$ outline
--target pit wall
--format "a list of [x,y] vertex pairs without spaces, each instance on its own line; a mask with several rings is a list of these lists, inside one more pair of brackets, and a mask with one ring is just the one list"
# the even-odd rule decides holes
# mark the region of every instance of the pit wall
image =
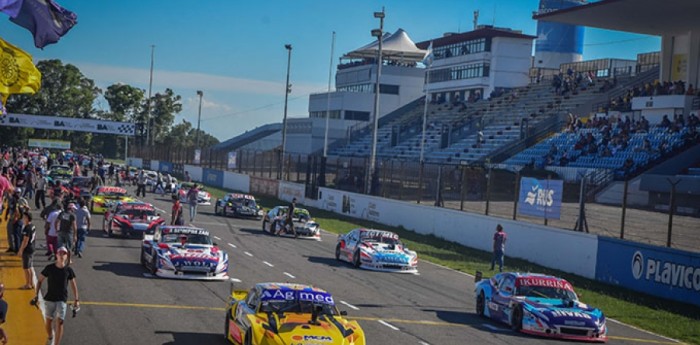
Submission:
[[[188,172],[194,181],[204,182],[209,185],[259,195],[272,196],[287,201],[297,198],[298,204],[322,209],[346,216],[373,221],[392,226],[400,226],[421,234],[429,234],[470,247],[490,252],[492,248],[492,238],[497,224],[501,224],[508,236],[506,247],[506,257],[519,258],[544,266],[655,296],[689,303],[700,306],[700,253],[689,252],[548,227],[541,225],[510,220],[409,202],[394,200],[320,187],[316,199],[306,198],[306,185],[188,165],[184,165],[183,170]],[[154,161],[145,161],[138,158],[128,158],[129,165],[139,167],[146,162],[151,167]],[[172,163],[159,161],[159,167],[174,167]]]

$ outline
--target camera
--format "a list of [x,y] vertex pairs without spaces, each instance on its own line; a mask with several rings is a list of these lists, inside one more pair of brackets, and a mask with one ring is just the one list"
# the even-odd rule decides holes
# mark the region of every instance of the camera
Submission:
[[72,317],[74,318],[76,317],[78,312],[80,311],[80,307],[75,305],[76,304],[72,304],[71,308],[72,312]]
[[39,309],[38,300],[38,296],[30,300],[29,304],[35,307],[35,308]]

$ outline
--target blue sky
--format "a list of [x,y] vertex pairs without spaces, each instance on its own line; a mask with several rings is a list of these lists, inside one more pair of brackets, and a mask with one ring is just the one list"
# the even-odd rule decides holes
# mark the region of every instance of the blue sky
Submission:
[[[324,92],[327,88],[331,36],[332,30],[337,32],[334,65],[339,56],[371,41],[370,30],[380,25],[371,13],[386,8],[385,29],[390,32],[402,27],[417,42],[442,36],[444,32],[462,32],[471,30],[473,10],[480,10],[479,23],[513,28],[535,36],[537,23],[532,19],[532,12],[537,9],[538,0],[445,0],[435,1],[389,0],[383,2],[364,0],[342,1],[298,0],[293,1],[185,0],[124,0],[116,1],[57,0],[60,4],[78,15],[78,24],[57,43],[40,50],[34,47],[31,33],[7,20],[0,23],[0,36],[31,54],[35,60],[58,59],[75,65],[102,88],[121,81],[147,90],[149,73],[151,45],[155,45],[154,93],[169,87],[183,97],[183,109],[176,121],[183,119],[196,123],[198,100],[195,90],[203,90],[202,129],[223,140],[267,123],[282,121],[287,54],[283,44],[293,44],[291,71],[292,92],[289,103],[289,117],[307,117],[309,93]],[[635,59],[637,53],[660,50],[660,38],[587,28],[585,34],[584,59],[611,57]],[[107,109],[107,103],[103,100],[97,105]]]

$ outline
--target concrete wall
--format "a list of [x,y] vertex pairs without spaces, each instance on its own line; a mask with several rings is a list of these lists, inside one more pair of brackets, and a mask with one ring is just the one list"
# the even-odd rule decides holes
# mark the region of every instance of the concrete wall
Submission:
[[250,177],[247,175],[241,174],[225,171],[223,178],[223,187],[225,188],[243,192],[244,193],[249,193],[250,189]]
[[150,170],[157,171],[159,171],[160,165],[159,161],[157,160],[151,160],[150,163]]
[[196,181],[201,182],[202,180],[202,168],[198,166],[186,165],[184,165],[184,171],[189,173],[190,177],[191,177],[192,181]]

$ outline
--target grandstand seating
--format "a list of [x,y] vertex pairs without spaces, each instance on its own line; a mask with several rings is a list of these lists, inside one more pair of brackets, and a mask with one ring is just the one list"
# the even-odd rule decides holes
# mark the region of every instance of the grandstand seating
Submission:
[[[670,132],[667,128],[658,126],[650,128],[649,132],[630,133],[627,147],[616,150],[610,157],[602,157],[602,148],[595,154],[587,154],[584,149],[575,149],[575,143],[580,140],[581,136],[592,135],[597,145],[601,146],[603,135],[597,128],[584,128],[574,132],[565,132],[559,133],[519,153],[505,161],[504,165],[517,166],[533,165],[542,169],[548,165],[587,168],[598,168],[614,170],[616,178],[622,178],[641,170],[684,146],[683,136],[690,130],[686,126],[678,132]],[[650,150],[642,149],[645,138],[652,145]],[[628,168],[624,167],[626,159],[631,159],[633,164]],[[612,129],[612,135],[618,134],[620,129]],[[568,162],[560,163],[564,153]],[[661,147],[665,141],[667,147],[664,152]],[[551,152],[552,147],[557,147],[556,153]],[[551,163],[547,164],[548,155],[551,156]]]

